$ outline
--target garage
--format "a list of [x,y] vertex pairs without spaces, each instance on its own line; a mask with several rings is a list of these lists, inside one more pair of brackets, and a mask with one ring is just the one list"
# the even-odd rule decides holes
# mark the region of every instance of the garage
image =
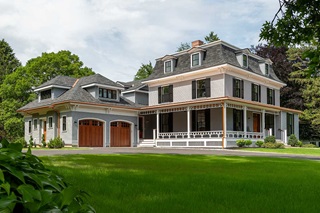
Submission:
[[111,130],[110,131],[110,146],[113,147],[130,147],[131,145],[131,124],[126,122],[118,121],[114,122],[113,121],[110,125]]
[[91,120],[87,119],[89,120],[83,120],[79,121],[79,146],[82,147],[103,147],[103,122],[96,120]]

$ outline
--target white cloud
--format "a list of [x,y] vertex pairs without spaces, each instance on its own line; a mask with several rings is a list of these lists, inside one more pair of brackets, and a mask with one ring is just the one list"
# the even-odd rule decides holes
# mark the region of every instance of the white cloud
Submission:
[[147,63],[166,54],[174,52],[181,42],[190,42],[197,39],[201,39],[211,31],[215,31],[221,39],[243,48],[248,47],[252,44],[257,44],[259,32],[262,24],[266,20],[271,20],[278,7],[278,1],[273,2],[262,0],[235,0],[231,1],[205,0],[198,1],[186,0],[167,1],[163,0],[141,0],[137,1],[127,0],[118,1],[114,0],[57,0],[53,1],[47,0],[14,0],[8,1],[0,0],[0,38],[4,38],[14,49],[18,58],[24,63],[31,58],[39,56],[43,52],[57,51],[66,49],[78,55],[85,65],[113,80],[130,81],[142,63]]

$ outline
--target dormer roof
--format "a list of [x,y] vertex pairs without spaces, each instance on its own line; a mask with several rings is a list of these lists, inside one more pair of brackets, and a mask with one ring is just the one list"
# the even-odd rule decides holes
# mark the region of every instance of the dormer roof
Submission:
[[76,81],[78,79],[71,77],[67,76],[63,76],[59,75],[44,83],[34,89],[35,92],[47,89],[54,87],[59,88],[70,89]]
[[81,78],[81,84],[80,84],[82,88],[85,88],[93,86],[109,86],[109,87],[122,90],[123,88],[123,87],[109,79],[105,77],[100,74],[95,74],[90,76],[84,77]]
[[166,55],[160,59],[163,61],[174,59],[176,59],[178,58],[172,55]]

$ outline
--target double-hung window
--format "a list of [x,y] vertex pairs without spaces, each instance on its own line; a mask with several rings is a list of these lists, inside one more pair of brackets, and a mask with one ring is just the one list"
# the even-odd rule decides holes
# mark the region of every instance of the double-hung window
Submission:
[[62,119],[62,131],[66,131],[67,129],[67,123],[66,116],[63,116]]
[[48,119],[49,123],[48,122],[48,127],[51,128],[53,127],[53,117],[49,117]]
[[272,89],[267,88],[267,104],[270,104],[275,105],[275,91],[276,90]]
[[201,59],[200,61],[201,57],[200,59],[200,53],[195,53],[191,55],[191,67],[193,67],[201,65]]
[[290,136],[292,134],[294,134],[294,115],[289,113],[287,113],[287,135]]
[[51,89],[43,91],[40,92],[40,98],[41,100],[50,99],[51,97]]
[[114,100],[117,99],[117,91],[115,90],[109,89],[99,88],[99,98],[103,98],[112,99]]
[[261,101],[261,89],[260,85],[252,84],[252,101],[262,102]]
[[158,103],[174,102],[173,101],[173,85],[170,85],[166,86],[158,87]]
[[208,78],[204,79],[196,80],[192,81],[192,97],[193,99],[206,97],[210,97],[210,78]]
[[34,130],[37,130],[38,122],[37,118],[36,120],[35,118],[33,121]]
[[243,80],[237,79],[234,78],[233,81],[233,97],[242,98],[244,98],[244,93],[243,88],[244,90],[244,84]]
[[31,133],[32,131],[32,121],[30,119],[28,122],[28,133]]
[[248,67],[248,55],[244,54],[243,55],[243,67]]
[[269,64],[265,64],[265,75],[269,75]]
[[172,72],[173,71],[172,60],[167,60],[169,61],[165,61],[164,64],[164,71],[165,73]]

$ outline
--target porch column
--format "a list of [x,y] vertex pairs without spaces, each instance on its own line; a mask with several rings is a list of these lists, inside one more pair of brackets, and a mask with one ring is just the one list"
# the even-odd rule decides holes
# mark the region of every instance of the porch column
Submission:
[[222,141],[222,148],[228,147],[227,146],[226,134],[227,128],[227,115],[226,104],[224,101],[222,108],[222,130],[223,134]]
[[276,126],[277,128],[276,121],[276,116],[277,116],[275,112],[274,117],[274,130],[273,134],[277,140],[277,129]]
[[190,137],[190,107],[187,107],[187,133],[189,139]]
[[243,111],[244,112],[243,114],[244,116],[243,115],[244,130],[244,138],[247,138],[247,106],[244,106]]
[[159,139],[159,110],[156,111],[157,115],[156,113],[156,119],[157,123],[156,126],[157,130],[155,131],[157,131],[156,138]]
[[263,108],[262,113],[262,127],[263,139],[265,136],[265,111]]

